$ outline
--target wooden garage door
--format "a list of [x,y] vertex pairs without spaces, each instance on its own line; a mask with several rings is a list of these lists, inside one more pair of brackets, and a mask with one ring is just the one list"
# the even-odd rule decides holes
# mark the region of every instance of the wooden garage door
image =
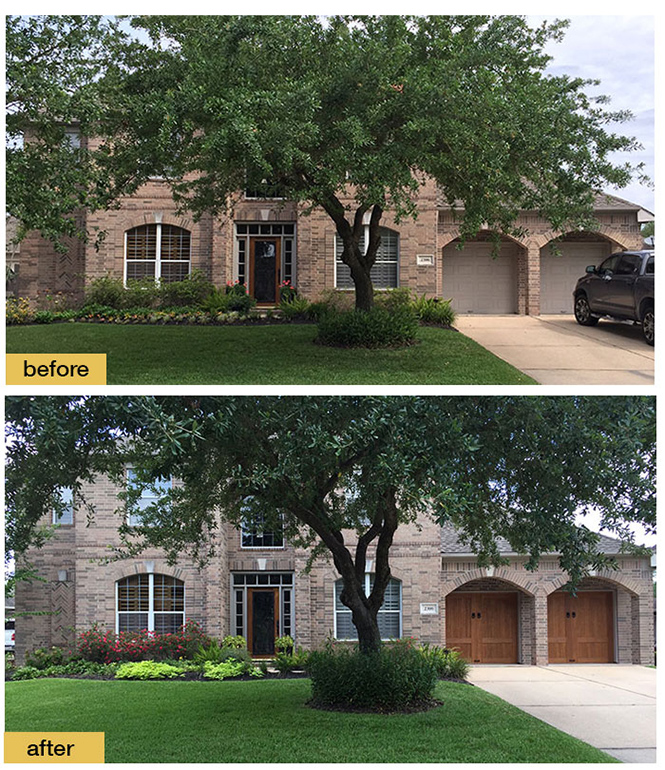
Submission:
[[462,250],[458,250],[455,243],[449,245],[443,249],[443,298],[452,299],[451,306],[458,313],[499,314],[517,313],[517,267],[519,248],[516,244],[502,243],[499,254],[495,259],[492,255],[492,244],[488,242],[469,242]]
[[548,598],[548,642],[550,663],[608,663],[614,661],[614,627],[613,596],[612,592],[590,592],[580,592],[575,598],[566,592],[552,593]]
[[518,631],[517,594],[513,592],[487,592],[485,593],[454,593],[447,596],[446,603],[446,647],[460,649],[462,657],[473,663],[518,663]]
[[548,246],[541,249],[541,314],[573,314],[573,292],[578,279],[585,275],[586,266],[593,264],[597,265],[607,256],[611,253],[611,245],[606,242],[593,243],[577,242],[559,243],[560,255],[553,255]]

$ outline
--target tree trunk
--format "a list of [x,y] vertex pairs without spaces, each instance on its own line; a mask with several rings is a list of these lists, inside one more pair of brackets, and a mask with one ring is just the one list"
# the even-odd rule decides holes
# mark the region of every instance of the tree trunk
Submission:
[[378,627],[377,612],[371,608],[362,588],[362,584],[355,580],[345,581],[340,598],[343,604],[351,609],[353,622],[358,634],[359,648],[360,652],[367,654],[378,651],[381,645],[381,635]]
[[355,307],[356,311],[370,311],[374,303],[374,292],[369,270],[365,270],[363,266],[359,263],[357,269],[351,271],[355,286]]

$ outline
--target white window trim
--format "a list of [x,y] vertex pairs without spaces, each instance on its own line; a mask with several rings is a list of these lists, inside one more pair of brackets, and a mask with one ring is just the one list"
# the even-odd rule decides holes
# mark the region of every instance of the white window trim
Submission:
[[[160,222],[144,223],[150,226],[155,224],[156,228],[155,260],[134,260],[132,261],[149,262],[155,261],[155,271],[154,280],[157,285],[161,282],[162,266],[162,262],[173,262],[182,263],[186,260],[162,260],[161,255],[162,225],[165,223]],[[133,227],[125,230],[124,237],[123,283],[126,288],[127,286],[128,277],[127,279],[128,257],[127,253],[128,241],[128,231],[136,228]],[[192,233],[184,228],[179,228],[189,233],[190,237],[190,253],[187,262],[188,267],[187,276],[191,275],[192,269],[191,238]],[[138,225],[134,227],[140,227],[143,225]]]
[[[230,602],[230,627],[233,636],[237,630],[236,605],[236,591],[241,591],[243,596],[243,622],[242,635],[247,641],[248,617],[248,610],[247,589],[252,588],[279,588],[279,637],[284,635],[284,593],[287,589],[291,592],[290,597],[291,606],[290,615],[290,635],[297,643],[296,628],[295,591],[296,575],[292,572],[288,573],[293,576],[291,584],[282,583],[265,585],[245,583],[241,585],[234,585],[234,572],[229,575],[231,601]],[[262,572],[249,572],[248,574],[266,574]],[[274,572],[268,572],[267,574],[274,574]]]
[[71,493],[71,498],[68,509],[62,512],[65,513],[70,511],[71,521],[63,521],[58,518],[58,514],[56,510],[52,508],[52,524],[59,526],[74,526],[74,502],[73,489],[70,487],[59,487],[57,491],[60,497],[65,490],[69,490]]
[[[133,516],[140,516],[140,514],[132,514],[126,511],[125,514],[125,521],[128,526],[133,527],[142,526],[142,522],[135,523],[131,520]],[[129,472],[134,470],[133,466],[125,466],[125,489],[129,484]],[[174,478],[170,477],[169,481],[170,489],[174,489]],[[151,497],[150,500],[154,500],[159,499],[155,497]],[[143,499],[143,495],[144,489],[140,499]]]
[[[234,222],[233,263],[233,281],[239,280],[239,258],[240,254],[239,243],[241,239],[245,241],[245,285],[248,293],[253,294],[253,278],[249,272],[250,252],[249,239],[263,236],[267,238],[281,238],[280,251],[281,270],[282,282],[284,278],[284,243],[287,239],[292,241],[291,285],[296,289],[298,272],[297,255],[297,222],[284,220],[272,222],[242,221]],[[260,224],[279,225],[293,225],[293,233],[269,234],[238,233],[237,226],[262,225]]]
[[[337,620],[339,612],[351,614],[351,610],[345,607],[342,611],[337,609],[337,600],[335,590],[335,584],[342,578],[333,581],[332,589],[333,595],[333,615],[334,621],[333,634],[335,639],[339,641],[358,641],[354,639],[339,639],[337,631]],[[397,578],[392,577],[390,578],[396,580],[399,586],[399,602],[398,621],[398,638],[402,638],[403,632],[403,604],[402,581]],[[370,591],[371,573],[365,573],[365,585],[364,587],[367,597]],[[396,637],[382,637],[382,641],[388,641]],[[394,609],[385,612],[395,613]],[[382,613],[382,609],[379,609],[378,613]]]
[[[395,287],[375,287],[375,291],[389,291],[392,289],[400,287],[401,242],[400,232],[386,227],[387,228],[380,228],[397,234],[397,240],[396,277],[397,279]],[[335,290],[345,292],[353,292],[356,290],[352,287],[346,288],[341,288],[337,286],[338,261],[337,258],[337,243],[339,236],[335,233],[333,239],[333,255],[334,275],[333,286]],[[369,245],[369,224],[363,224],[364,234],[364,250],[363,255],[365,254]],[[384,260],[380,260],[383,262],[388,262],[392,265],[392,261]]]
[[[183,610],[175,612],[163,612],[155,613],[154,606],[154,573],[146,573],[148,576],[149,593],[148,626],[146,630],[150,631],[154,631],[155,626],[154,622],[155,618],[155,614],[163,614],[182,615],[183,621],[183,625],[186,621],[186,612],[187,608],[186,601],[187,597],[186,587],[182,580],[183,586]],[[130,576],[126,576],[115,581],[115,613],[116,617],[115,630],[116,634],[120,633],[119,628],[119,623],[120,615],[141,614],[140,611],[119,611],[119,583]]]
[[283,533],[282,534],[282,545],[265,546],[267,545],[257,546],[251,546],[243,544],[243,536],[246,530],[246,526],[244,522],[240,526],[240,548],[243,550],[253,550],[257,551],[266,550],[282,550],[286,547],[285,540]]

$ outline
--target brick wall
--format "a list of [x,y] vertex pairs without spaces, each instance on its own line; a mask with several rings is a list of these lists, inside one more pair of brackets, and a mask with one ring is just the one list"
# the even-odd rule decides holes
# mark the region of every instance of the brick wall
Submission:
[[[75,628],[81,630],[95,623],[115,629],[115,581],[129,575],[146,572],[148,561],[154,562],[154,572],[175,576],[186,584],[186,616],[201,623],[208,633],[218,637],[235,632],[231,620],[231,574],[235,572],[293,572],[294,631],[299,644],[307,648],[321,645],[334,629],[334,581],[339,578],[329,558],[317,559],[308,574],[305,570],[308,553],[288,546],[277,549],[242,549],[239,532],[226,522],[215,531],[216,556],[201,570],[185,552],[177,565],[169,567],[159,550],[146,551],[140,558],[107,562],[112,547],[119,544],[117,529],[123,515],[117,495],[119,490],[105,477],[86,487],[87,500],[95,506],[95,517],[88,522],[83,511],[76,511],[73,526],[61,526],[45,547],[29,556],[46,582],[19,583],[16,599],[17,611],[38,611],[46,614],[16,617],[16,653],[21,661],[27,648],[70,642]],[[523,557],[512,557],[508,566],[491,569],[479,568],[473,555],[440,557],[440,527],[425,517],[417,525],[404,525],[397,530],[391,554],[392,575],[402,583],[402,634],[445,646],[445,598],[453,591],[516,591],[518,595],[520,661],[527,664],[547,664],[547,597],[564,586],[567,579],[554,558],[544,557],[537,573],[526,571]],[[619,570],[600,573],[582,583],[580,590],[611,590],[615,596],[617,661],[621,663],[651,663],[653,658],[653,585],[648,560],[618,556]],[[438,604],[438,615],[420,614],[420,603]],[[66,580],[60,580],[59,570],[67,570]],[[353,534],[347,533],[347,542],[353,547]],[[369,550],[368,560],[374,561],[374,550]]]

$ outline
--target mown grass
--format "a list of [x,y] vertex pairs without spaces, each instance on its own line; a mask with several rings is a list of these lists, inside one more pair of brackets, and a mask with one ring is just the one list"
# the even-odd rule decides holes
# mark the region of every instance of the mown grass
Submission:
[[533,380],[460,333],[446,329],[420,327],[419,344],[394,350],[338,349],[313,345],[317,327],[311,325],[195,327],[132,325],[125,326],[65,323],[7,328],[7,353],[107,353],[107,380],[109,384],[239,384],[281,385],[302,384],[440,385],[445,384],[536,384]]
[[528,763],[616,762],[606,754],[530,716],[479,688],[448,682],[438,683],[436,694],[444,705],[428,712],[405,715],[354,714],[311,710],[305,704],[310,692],[309,680],[238,682],[141,682],[62,680],[17,681],[6,685],[6,731],[104,731],[107,762],[173,762],[356,763],[383,762]]

